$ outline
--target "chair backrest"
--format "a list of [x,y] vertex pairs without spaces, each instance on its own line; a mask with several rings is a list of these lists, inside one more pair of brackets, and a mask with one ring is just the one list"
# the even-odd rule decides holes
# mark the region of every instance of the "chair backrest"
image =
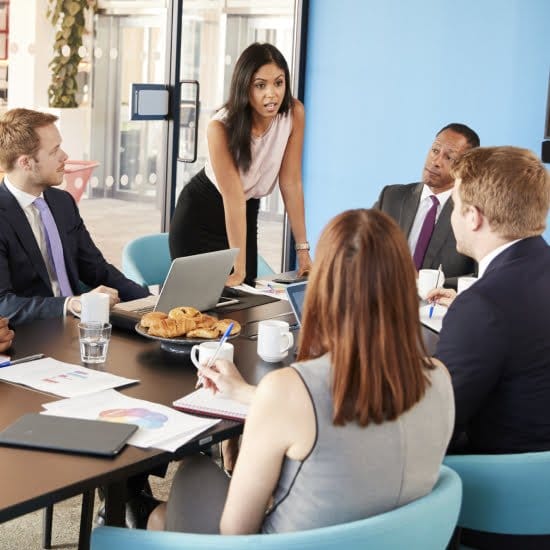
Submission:
[[260,278],[269,276],[275,274],[275,272],[267,262],[262,256],[258,254],[257,277]]
[[131,530],[112,527],[99,527],[92,532],[92,550],[116,550],[127,547],[133,550],[180,550],[187,549],[202,550],[206,549],[233,550],[246,548],[268,550],[305,550],[351,550],[369,548],[380,550],[440,550],[445,547],[451,537],[459,513],[461,498],[461,482],[455,472],[443,466],[437,483],[432,492],[424,497],[389,512],[354,522],[306,531],[272,535],[251,535],[235,536],[203,535],[168,532]]
[[139,284],[146,287],[152,285],[161,285],[164,281],[169,270],[171,263],[168,241],[168,233],[159,233],[136,238],[125,245],[122,254],[122,267],[124,275]]
[[526,535],[550,534],[550,451],[501,455],[455,455],[446,457],[444,463],[456,471],[463,480],[463,499],[458,526],[492,533]]

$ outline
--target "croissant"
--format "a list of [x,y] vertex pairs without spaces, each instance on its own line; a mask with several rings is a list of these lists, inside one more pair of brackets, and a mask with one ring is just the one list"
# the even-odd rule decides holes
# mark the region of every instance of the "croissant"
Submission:
[[163,312],[157,311],[153,311],[143,315],[140,321],[140,325],[145,328],[149,327],[153,324],[163,319],[167,318],[167,314]]
[[210,315],[206,314],[201,314],[197,321],[197,328],[203,328],[212,329],[218,320],[214,317]]
[[172,338],[181,335],[181,333],[176,320],[167,318],[154,323],[149,327],[148,332],[151,335],[166,338]]
[[218,330],[209,329],[205,328],[197,328],[190,331],[185,335],[189,338],[198,338],[213,339],[217,338],[219,334]]
[[178,336],[181,336],[186,334],[190,331],[196,328],[197,326],[196,322],[192,319],[188,318],[181,318],[176,320],[176,325],[179,333]]
[[213,328],[217,329],[222,335],[226,330],[231,323],[234,325],[229,335],[235,335],[241,332],[241,326],[239,322],[231,319],[223,319],[216,322]]
[[168,316],[171,318],[177,319],[182,317],[193,318],[200,316],[201,314],[199,310],[193,307],[189,306],[180,306],[175,308],[174,308],[169,312]]

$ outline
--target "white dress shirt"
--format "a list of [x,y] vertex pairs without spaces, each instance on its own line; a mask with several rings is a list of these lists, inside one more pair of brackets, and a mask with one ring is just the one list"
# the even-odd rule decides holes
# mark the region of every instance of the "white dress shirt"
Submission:
[[[433,203],[430,197],[435,194],[424,184],[418,208],[408,237],[408,242],[411,253],[413,255],[415,250],[425,218]],[[443,208],[450,197],[452,192],[452,187],[451,189],[437,194],[436,196],[439,202],[436,214],[436,224]]]
[[478,280],[482,277],[489,265],[495,258],[508,248],[523,239],[517,239],[504,244],[498,247],[481,259],[478,264]]

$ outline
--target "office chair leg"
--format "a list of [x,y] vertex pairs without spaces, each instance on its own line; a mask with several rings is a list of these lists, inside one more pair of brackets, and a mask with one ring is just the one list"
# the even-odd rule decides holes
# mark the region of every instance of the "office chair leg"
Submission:
[[49,505],[44,509],[43,518],[43,526],[42,547],[45,549],[51,549],[52,528],[53,516],[53,505]]
[[82,550],[90,548],[90,543],[92,526],[95,489],[83,493],[82,498],[81,513],[78,548]]

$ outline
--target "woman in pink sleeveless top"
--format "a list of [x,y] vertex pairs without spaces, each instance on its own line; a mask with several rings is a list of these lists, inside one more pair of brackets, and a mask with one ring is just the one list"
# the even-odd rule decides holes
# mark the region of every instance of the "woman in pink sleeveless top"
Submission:
[[180,194],[171,223],[169,237],[171,257],[178,257],[228,248],[239,248],[239,253],[226,285],[233,286],[244,282],[253,283],[257,272],[257,219],[260,198],[269,194],[278,182],[295,240],[299,273],[307,272],[311,264],[305,226],[304,205],[301,169],[304,126],[304,108],[302,103],[291,96],[288,64],[278,49],[270,44],[254,43],[244,50],[237,62],[232,78],[229,98],[222,109],[211,120],[207,128],[208,156],[205,168],[193,177]]

